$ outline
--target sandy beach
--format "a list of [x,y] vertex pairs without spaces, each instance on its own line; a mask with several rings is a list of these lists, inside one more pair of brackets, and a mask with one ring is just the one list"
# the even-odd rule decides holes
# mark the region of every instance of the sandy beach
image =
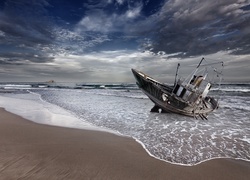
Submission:
[[248,180],[250,176],[250,162],[240,160],[224,159],[215,159],[193,166],[183,166],[170,164],[156,159],[148,155],[141,145],[131,138],[123,137],[104,132],[65,128],[43,125],[34,123],[14,114],[8,112],[0,108],[0,179],[54,179],[116,179],[165,179],[178,180],[182,179],[203,180],[211,179],[226,180],[236,179],[243,180]]

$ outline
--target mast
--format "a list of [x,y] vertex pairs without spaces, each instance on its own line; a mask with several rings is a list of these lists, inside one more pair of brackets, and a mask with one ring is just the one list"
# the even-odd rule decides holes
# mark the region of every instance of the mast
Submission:
[[196,68],[198,69],[204,59],[204,57],[203,57]]
[[189,85],[191,81],[194,76],[198,70],[198,69],[200,66],[202,62],[205,58],[203,56],[201,60],[199,63],[196,68],[189,81],[188,83]]
[[174,87],[176,85],[176,81],[177,77],[180,64],[181,63],[178,63],[175,77]]

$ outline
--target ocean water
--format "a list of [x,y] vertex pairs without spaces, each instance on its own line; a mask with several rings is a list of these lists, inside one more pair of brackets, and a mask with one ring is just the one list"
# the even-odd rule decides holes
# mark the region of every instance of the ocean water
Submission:
[[[208,120],[197,119],[169,113],[151,113],[150,110],[154,104],[139,90],[135,84],[55,84],[51,85],[31,83],[21,84],[14,84],[6,83],[0,85],[0,106],[6,105],[6,98],[15,101],[24,102],[21,108],[28,108],[38,102],[42,108],[57,114],[65,114],[72,117],[52,124],[70,127],[84,128],[86,123],[98,128],[104,128],[123,135],[132,137],[140,143],[150,155],[158,159],[177,164],[188,165],[193,165],[214,158],[232,158],[237,159],[250,160],[250,84],[228,84],[213,88],[209,95],[219,98],[220,108],[208,115]],[[51,122],[41,122],[47,124],[51,124]],[[35,113],[39,113],[38,109]]]

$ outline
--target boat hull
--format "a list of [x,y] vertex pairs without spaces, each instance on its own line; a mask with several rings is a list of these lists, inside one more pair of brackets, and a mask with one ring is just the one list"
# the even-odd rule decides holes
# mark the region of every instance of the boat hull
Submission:
[[144,94],[148,96],[151,101],[155,104],[155,107],[151,110],[156,111],[161,108],[162,112],[170,112],[184,115],[188,116],[205,118],[206,119],[207,114],[216,109],[218,105],[216,101],[211,97],[208,97],[203,99],[198,103],[192,103],[185,101],[182,99],[178,97],[173,93],[173,89],[174,87],[163,84],[157,81],[143,73],[132,68],[132,72],[136,80],[137,85],[141,89]]

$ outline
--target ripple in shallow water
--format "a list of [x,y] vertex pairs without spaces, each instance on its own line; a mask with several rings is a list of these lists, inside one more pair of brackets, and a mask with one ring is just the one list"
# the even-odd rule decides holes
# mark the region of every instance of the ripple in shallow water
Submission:
[[[174,114],[166,114],[150,113],[149,111],[153,105],[151,101],[137,91],[107,90],[90,90],[41,89],[31,91],[40,94],[43,100],[56,105],[65,109],[81,119],[97,126],[110,128],[123,134],[133,137],[142,143],[149,153],[157,158],[174,163],[192,165],[211,158],[222,157],[229,157],[250,160],[250,111],[246,108],[250,107],[250,97],[241,95],[225,96],[220,101],[221,106],[217,111],[210,115],[208,122]],[[27,98],[27,93],[25,96],[21,93],[17,93],[15,98]]]
[[250,98],[235,96],[230,97],[226,96],[221,102],[221,107],[217,111],[210,115],[208,122],[174,114],[166,114],[150,113],[149,111],[153,104],[147,98],[128,98],[136,96],[132,92],[99,90],[77,91],[72,90],[68,91],[52,91],[48,90],[39,92],[45,100],[58,105],[74,113],[78,116],[98,126],[106,127],[118,131],[123,134],[131,136],[137,139],[144,144],[145,148],[155,157],[168,161],[181,164],[195,164],[208,159],[219,157],[228,157],[246,159],[250,160],[250,122],[249,120],[250,114],[248,110],[243,108],[246,104],[250,105]]

